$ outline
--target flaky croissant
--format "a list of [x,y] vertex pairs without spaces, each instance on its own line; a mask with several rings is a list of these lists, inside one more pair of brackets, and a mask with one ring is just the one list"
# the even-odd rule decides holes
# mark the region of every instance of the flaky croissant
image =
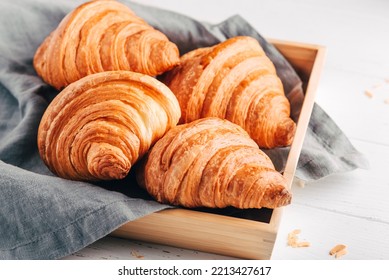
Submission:
[[201,207],[220,208],[231,206],[238,208],[259,208],[263,207],[274,208],[289,204],[291,200],[291,195],[287,188],[287,183],[283,176],[275,170],[273,164],[266,154],[259,149],[257,145],[241,127],[228,121],[217,118],[204,118],[190,123],[176,126],[167,132],[164,137],[157,141],[138,170],[138,182],[159,202],[188,207]]
[[173,92],[177,96],[182,112],[180,123],[187,123],[205,117],[217,117],[226,119],[244,128],[260,147],[271,148],[290,145],[293,139],[296,125],[290,118],[290,105],[284,94],[283,86],[277,75],[273,64],[265,54],[258,42],[253,38],[245,36],[239,36],[225,41],[212,47],[196,49],[182,56],[180,64],[172,70],[163,75],[161,79]]
[[75,81],[89,74],[112,70],[129,70],[154,76],[170,69],[179,62],[179,54],[177,46],[168,40],[166,36],[149,25],[125,5],[113,0],[95,0],[81,5],[66,16],[59,25],[44,41],[36,52],[34,59],[34,66],[38,74],[44,81],[58,89],[62,88]]
[[50,169],[60,177],[76,180],[101,180],[120,179],[125,177],[135,162],[168,130],[177,124],[180,116],[180,110],[179,105],[173,93],[163,84],[151,76],[127,71],[111,71],[89,75],[71,84],[58,94],[49,105],[42,118],[38,131],[38,147],[41,158]]

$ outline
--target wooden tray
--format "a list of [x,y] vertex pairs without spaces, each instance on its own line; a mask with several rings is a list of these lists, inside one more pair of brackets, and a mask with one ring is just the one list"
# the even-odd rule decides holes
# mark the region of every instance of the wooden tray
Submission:
[[[233,213],[229,215],[221,214],[216,211],[212,213],[200,211],[181,209],[169,209],[154,213],[123,225],[111,234],[114,236],[140,240],[196,250],[248,259],[270,259],[282,214],[283,208],[272,210],[267,209],[251,210],[244,210],[244,215]],[[325,48],[321,46],[276,40],[270,40],[292,65],[300,76],[304,84],[305,98],[297,126],[296,135],[290,150],[284,173],[288,183],[288,187],[291,188],[292,183],[299,156],[310,117],[314,102],[314,98],[323,64],[325,53]]]

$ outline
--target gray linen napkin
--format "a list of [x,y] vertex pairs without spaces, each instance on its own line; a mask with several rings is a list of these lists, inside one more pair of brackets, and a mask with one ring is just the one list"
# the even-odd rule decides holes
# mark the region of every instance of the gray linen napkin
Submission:
[[[140,191],[133,191],[136,186],[131,176],[122,181],[106,182],[96,185],[90,183],[69,181],[54,176],[45,166],[38,155],[36,143],[37,130],[41,116],[52,99],[58,92],[43,82],[36,74],[32,66],[32,58],[38,46],[67,13],[84,1],[50,0],[29,1],[25,0],[2,0],[0,4],[0,259],[57,259],[77,251],[111,232],[124,223],[168,207],[148,199],[146,195]],[[301,85],[293,70],[274,48],[269,44],[239,16],[233,17],[218,25],[201,23],[182,15],[122,0],[152,25],[166,33],[171,40],[177,43],[182,54],[197,47],[213,45],[226,38],[238,35],[250,35],[256,37],[262,44],[270,56],[276,60],[277,69],[281,75],[287,93],[298,97],[301,93]],[[296,175],[306,180],[319,178],[335,172],[340,172],[365,166],[365,160],[352,146],[342,132],[324,112],[316,105],[313,113]],[[281,170],[283,159],[287,154],[287,148],[276,152]],[[294,107],[298,108],[298,101]]]

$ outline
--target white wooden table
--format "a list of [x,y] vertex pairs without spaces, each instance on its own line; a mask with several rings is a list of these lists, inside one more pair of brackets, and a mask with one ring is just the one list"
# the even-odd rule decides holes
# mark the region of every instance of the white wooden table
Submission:
[[[335,259],[327,253],[335,244],[342,243],[348,246],[348,253],[341,259],[389,259],[389,1],[383,0],[332,0],[328,1],[300,0],[295,1],[281,0],[242,0],[238,1],[226,0],[222,1],[194,0],[187,1],[171,0],[138,1],[182,13],[199,20],[217,23],[234,14],[239,14],[245,18],[264,36],[278,39],[323,45],[327,47],[327,57],[315,101],[330,115],[346,134],[357,149],[366,155],[371,165],[369,170],[357,170],[343,174],[336,174],[315,182],[308,183],[303,188],[295,182],[292,189],[294,197],[292,205],[286,207],[273,253],[272,259]],[[107,237],[70,256],[65,259],[224,259],[228,257],[136,241]],[[311,246],[306,248],[294,248],[287,246],[287,234],[295,229],[301,229],[299,239],[311,242]],[[366,95],[366,90],[370,92],[370,96]]]

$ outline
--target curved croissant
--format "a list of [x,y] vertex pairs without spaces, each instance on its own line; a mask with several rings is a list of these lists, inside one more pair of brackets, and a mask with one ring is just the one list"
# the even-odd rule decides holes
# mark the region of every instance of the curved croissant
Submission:
[[58,89],[62,88],[75,81],[89,74],[112,70],[129,70],[154,76],[162,73],[174,67],[179,61],[179,54],[177,46],[168,40],[164,34],[154,29],[143,20],[137,16],[125,5],[113,0],[96,0],[81,5],[66,16],[59,25],[44,41],[37,51],[34,58],[34,66],[38,74],[44,81]]
[[291,196],[287,189],[286,181],[281,174],[276,171],[270,159],[260,150],[256,144],[242,128],[228,121],[215,118],[204,118],[190,123],[176,126],[167,132],[163,138],[156,142],[138,171],[138,182],[159,202],[188,207],[201,207],[220,208],[231,206],[238,208],[258,208],[262,207],[273,208],[290,204]]
[[290,145],[293,139],[296,125],[290,118],[290,105],[284,94],[282,83],[276,74],[274,66],[255,39],[247,36],[240,36],[232,38],[212,47],[197,49],[182,56],[180,65],[165,74],[161,79],[173,92],[177,96],[182,112],[181,123],[187,123],[203,117],[217,117],[226,119],[244,128],[260,147],[269,148]]
[[89,75],[69,85],[50,103],[42,118],[38,131],[38,145],[40,156],[48,167],[60,177],[76,180],[104,180],[124,178],[138,158],[145,154],[152,145],[169,129],[177,124],[180,116],[180,110],[179,105],[173,93],[163,84],[154,78],[146,75],[127,71],[112,71]]

